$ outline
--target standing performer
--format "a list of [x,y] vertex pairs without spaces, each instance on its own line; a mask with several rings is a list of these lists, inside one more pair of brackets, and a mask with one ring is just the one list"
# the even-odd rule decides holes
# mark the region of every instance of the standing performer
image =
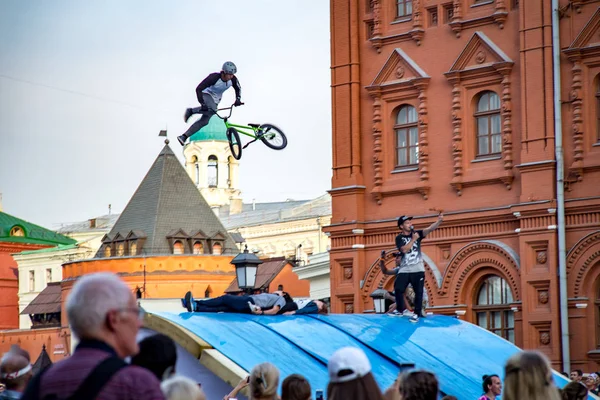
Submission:
[[[424,230],[415,231],[412,222],[412,217],[406,216],[401,216],[398,220],[398,226],[401,230],[400,234],[395,238],[396,245],[401,254],[401,260],[398,266],[396,278],[394,286],[396,301],[397,311],[404,316],[409,316],[411,322],[418,322],[420,316],[422,312],[422,304],[424,285],[425,271],[421,248],[421,241],[431,232],[438,228],[443,220],[443,215],[440,211],[437,221]],[[404,296],[405,291],[409,283],[412,285],[415,293],[415,306],[414,313],[407,310],[405,305]]]

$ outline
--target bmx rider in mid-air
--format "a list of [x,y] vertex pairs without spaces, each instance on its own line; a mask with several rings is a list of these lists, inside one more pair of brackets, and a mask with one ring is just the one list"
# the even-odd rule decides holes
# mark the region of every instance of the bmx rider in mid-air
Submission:
[[236,99],[234,105],[235,107],[242,105],[241,98],[241,86],[236,76],[237,68],[233,62],[228,61],[223,64],[221,71],[209,74],[196,88],[196,92],[200,107],[191,108],[187,108],[184,115],[184,120],[186,123],[193,114],[202,114],[202,117],[190,126],[187,131],[176,138],[183,147],[187,139],[209,123],[211,117],[216,113],[218,105],[224,92],[231,87],[235,89]]

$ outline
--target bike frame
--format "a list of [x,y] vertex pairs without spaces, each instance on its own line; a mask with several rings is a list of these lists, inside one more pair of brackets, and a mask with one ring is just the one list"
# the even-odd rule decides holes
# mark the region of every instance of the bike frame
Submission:
[[[234,106],[218,109],[216,114],[219,118],[223,119],[227,129],[231,127],[236,128],[237,132],[255,139],[257,138],[256,134],[260,128],[256,127],[253,127],[245,125],[233,124],[228,122],[228,120],[231,116],[232,112]],[[223,110],[230,110],[228,117],[221,117],[218,112]]]

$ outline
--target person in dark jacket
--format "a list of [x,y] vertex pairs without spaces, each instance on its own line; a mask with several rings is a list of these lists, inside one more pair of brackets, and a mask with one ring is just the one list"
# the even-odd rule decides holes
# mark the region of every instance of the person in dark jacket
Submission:
[[234,106],[239,106],[243,104],[241,101],[241,86],[236,76],[237,68],[233,62],[228,61],[223,64],[221,71],[209,74],[196,88],[196,94],[201,107],[187,108],[184,114],[184,120],[186,123],[193,114],[202,114],[202,117],[189,127],[187,131],[178,137],[179,143],[183,146],[188,138],[208,124],[212,116],[216,113],[219,102],[220,103],[223,93],[229,88],[233,87],[236,95]]

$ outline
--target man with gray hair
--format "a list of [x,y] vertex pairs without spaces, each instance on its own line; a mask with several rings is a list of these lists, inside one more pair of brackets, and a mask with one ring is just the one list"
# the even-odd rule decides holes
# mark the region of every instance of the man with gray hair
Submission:
[[32,380],[22,398],[23,400],[53,398],[65,399],[130,400],[139,399],[164,400],[158,379],[149,371],[143,368],[126,364],[123,359],[139,352],[136,337],[141,324],[141,311],[130,288],[116,275],[111,273],[96,273],[81,277],[75,284],[67,299],[66,309],[72,332],[80,341],[73,355],[66,359],[58,362]]

